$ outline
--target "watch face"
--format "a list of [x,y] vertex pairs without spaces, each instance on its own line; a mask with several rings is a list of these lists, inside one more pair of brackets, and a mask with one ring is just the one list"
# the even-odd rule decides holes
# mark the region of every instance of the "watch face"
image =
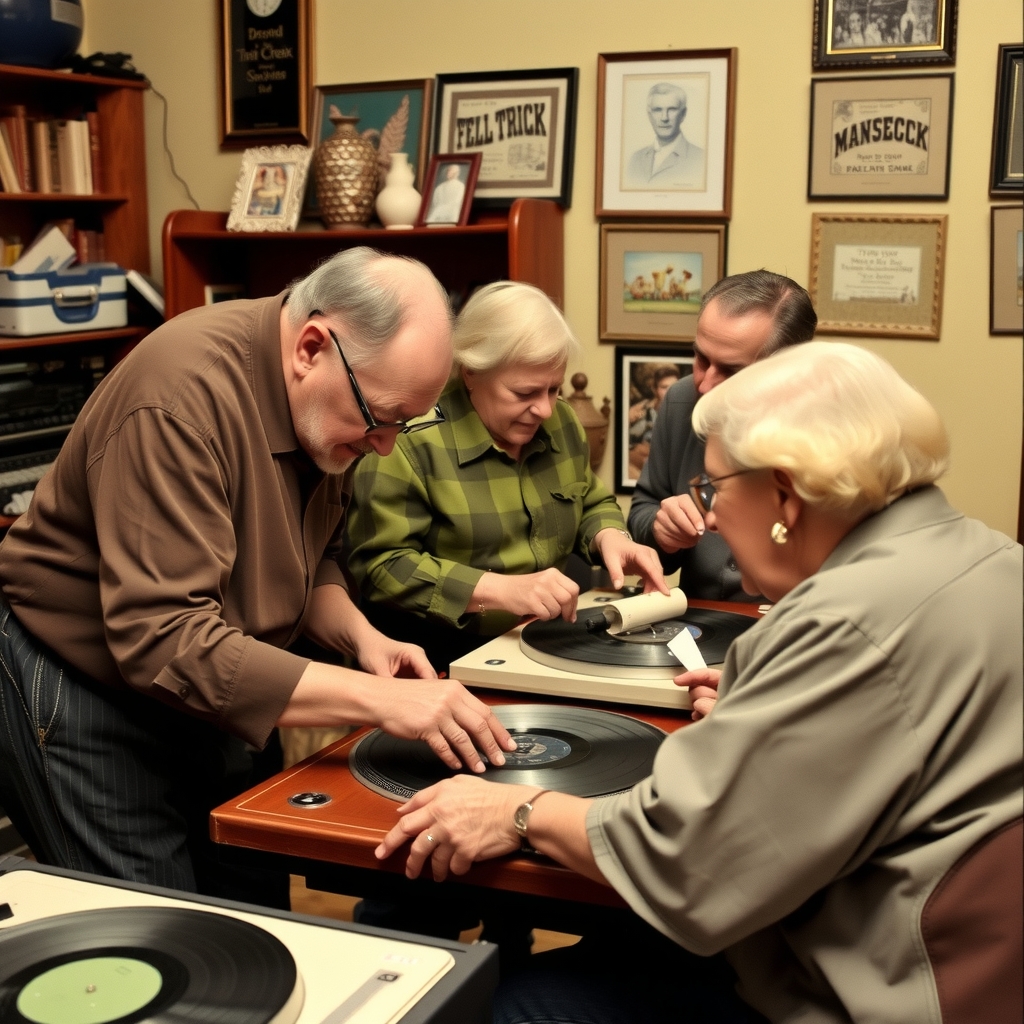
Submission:
[[281,4],[282,0],[245,0],[250,11],[255,15],[259,17],[267,17],[273,14]]

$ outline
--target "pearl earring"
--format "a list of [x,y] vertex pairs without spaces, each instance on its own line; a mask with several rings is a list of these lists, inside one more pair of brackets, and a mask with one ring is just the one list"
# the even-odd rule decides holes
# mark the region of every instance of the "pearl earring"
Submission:
[[770,535],[773,542],[779,545],[783,545],[787,543],[788,539],[788,530],[783,522],[779,521],[772,526]]

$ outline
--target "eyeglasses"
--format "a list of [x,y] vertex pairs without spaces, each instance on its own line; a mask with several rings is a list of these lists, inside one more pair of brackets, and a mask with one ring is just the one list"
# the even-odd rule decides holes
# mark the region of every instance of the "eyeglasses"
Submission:
[[724,480],[755,471],[753,467],[714,478],[709,478],[705,472],[689,481],[689,492],[694,502],[704,515],[710,512],[714,506],[717,493],[714,485]]

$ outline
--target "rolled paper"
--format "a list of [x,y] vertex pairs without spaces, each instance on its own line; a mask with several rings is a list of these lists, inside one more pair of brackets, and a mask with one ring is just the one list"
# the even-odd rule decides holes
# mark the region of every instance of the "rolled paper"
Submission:
[[679,587],[671,589],[668,596],[656,591],[638,596],[619,599],[604,606],[603,612],[608,625],[608,633],[615,635],[668,619],[678,617],[685,613],[688,606],[686,596]]

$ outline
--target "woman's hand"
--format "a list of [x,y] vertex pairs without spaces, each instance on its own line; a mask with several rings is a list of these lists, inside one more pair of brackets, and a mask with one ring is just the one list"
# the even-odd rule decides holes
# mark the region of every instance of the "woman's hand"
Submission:
[[481,577],[474,591],[467,611],[500,610],[525,618],[530,617],[546,621],[561,617],[570,623],[575,621],[579,587],[568,577],[556,569],[550,568],[537,573],[516,575],[487,572]]
[[674,684],[681,686],[688,686],[692,709],[692,720],[696,722],[710,714],[717,700],[717,689],[721,674],[721,670],[707,667],[688,671],[674,677]]
[[613,588],[618,589],[622,587],[626,573],[640,576],[644,582],[644,594],[657,590],[665,595],[669,594],[658,554],[653,548],[635,542],[619,529],[607,528],[598,532],[593,539],[593,545],[609,574]]

